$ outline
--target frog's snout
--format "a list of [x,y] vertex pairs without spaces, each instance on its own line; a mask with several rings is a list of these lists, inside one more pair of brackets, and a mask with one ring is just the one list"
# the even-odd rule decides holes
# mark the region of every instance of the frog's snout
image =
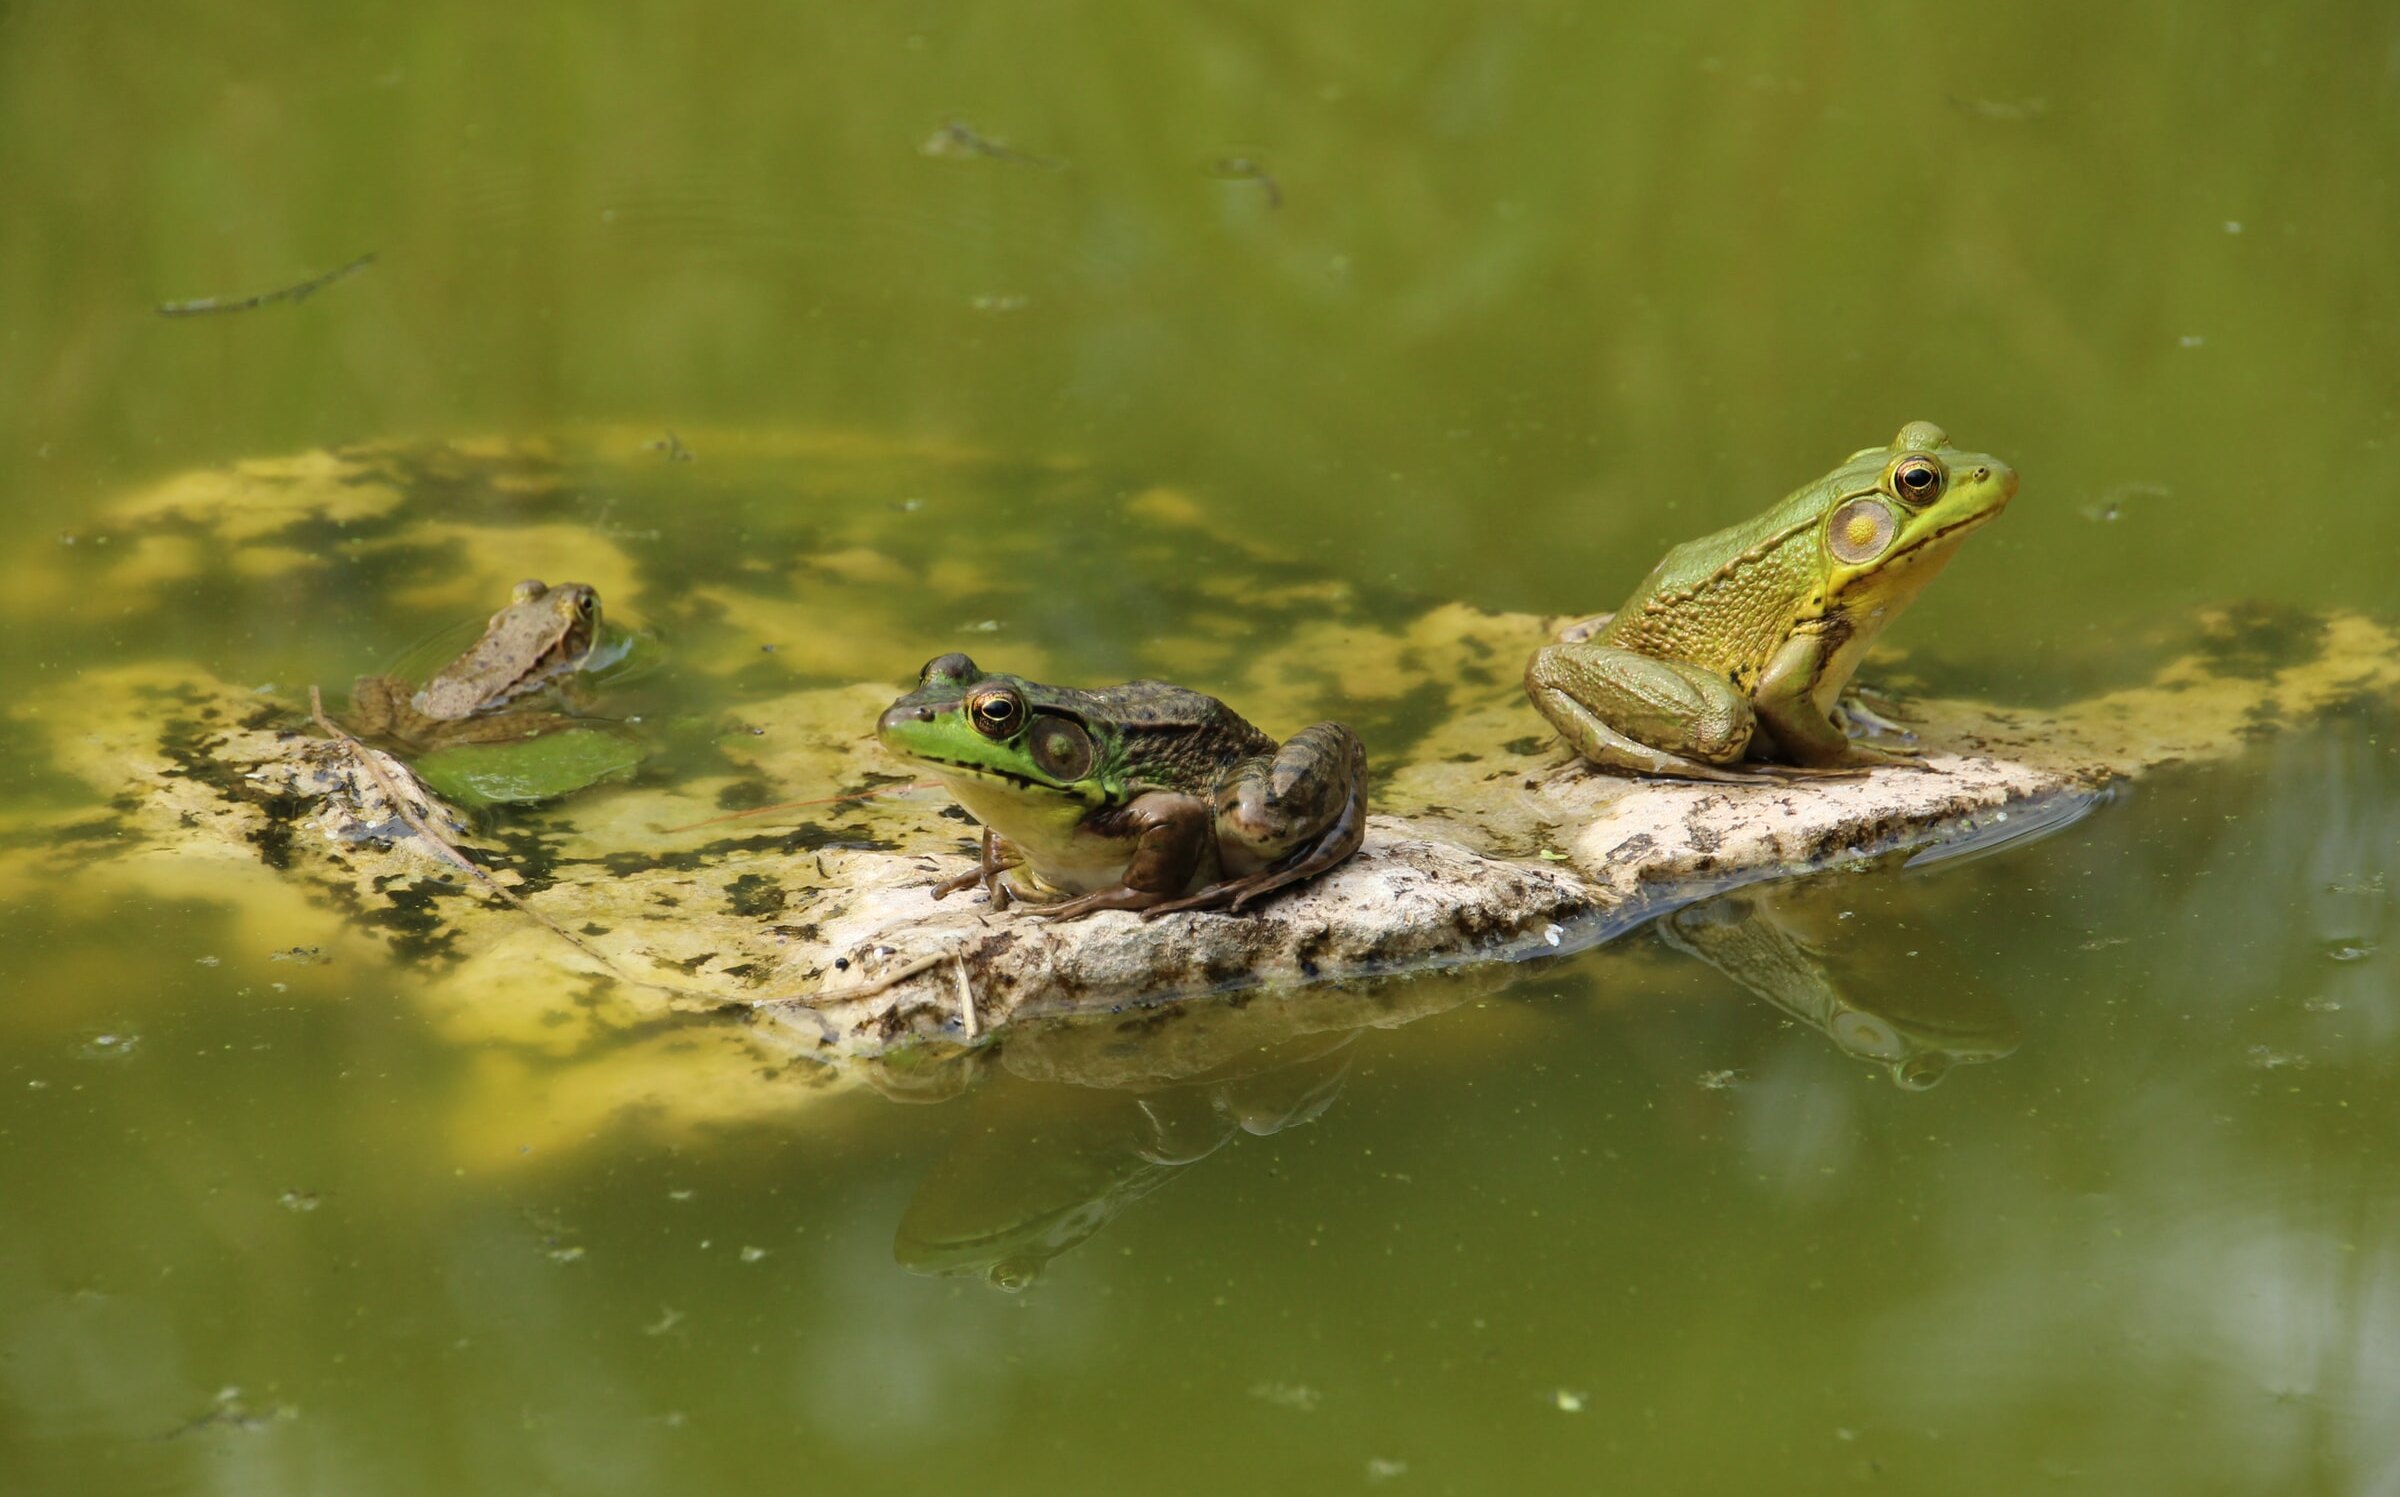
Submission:
[[936,714],[932,706],[901,703],[888,708],[878,719],[877,734],[881,737],[912,724],[930,723],[935,720]]

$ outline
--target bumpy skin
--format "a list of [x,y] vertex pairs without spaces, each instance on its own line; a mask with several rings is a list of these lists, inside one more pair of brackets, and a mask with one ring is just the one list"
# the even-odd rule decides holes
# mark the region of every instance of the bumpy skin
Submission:
[[1065,918],[1100,909],[1132,909],[1153,916],[1177,910],[1243,906],[1270,891],[1333,867],[1363,840],[1366,778],[1363,747],[1346,727],[1329,721],[1305,729],[1281,745],[1210,696],[1150,680],[1086,692],[983,672],[963,653],[929,661],[916,688],[881,715],[876,733],[884,746],[938,776],[985,829],[978,869],[935,888],[936,897],[981,883],[999,908],[1015,895],[1044,917]]
[[601,609],[595,590],[580,583],[563,583],[553,587],[529,578],[514,587],[511,603],[491,616],[483,636],[428,681],[409,703],[415,711],[438,721],[454,721],[493,711],[581,668],[600,638]]
[[510,604],[491,615],[483,635],[412,694],[408,683],[388,674],[359,678],[353,685],[347,721],[358,735],[413,750],[518,740],[572,725],[571,717],[509,706],[568,678],[585,665],[600,637],[601,607],[594,589],[575,582],[551,587],[531,578],[515,585]]
[[1905,426],[1888,447],[1865,449],[1759,517],[1673,549],[1613,617],[1569,631],[1530,662],[1525,685],[1533,701],[1584,758],[1601,767],[1662,776],[1753,782],[1902,761],[1907,752],[1852,742],[1837,721],[1841,698],[1868,646],[1948,561],[1967,533],[1998,515],[2017,489],[2015,472],[1990,455],[1957,451],[1939,427],[1920,422]]

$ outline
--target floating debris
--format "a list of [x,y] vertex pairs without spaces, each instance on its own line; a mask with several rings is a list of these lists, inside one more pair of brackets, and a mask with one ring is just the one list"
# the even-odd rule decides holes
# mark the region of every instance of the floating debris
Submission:
[[739,1250],[738,1256],[740,1261],[746,1264],[759,1262],[768,1256],[768,1250],[759,1246],[746,1245]]
[[297,1214],[303,1214],[315,1211],[321,1203],[321,1197],[314,1191],[293,1189],[284,1191],[278,1198],[278,1203],[286,1209]]
[[662,1305],[658,1320],[642,1328],[642,1333],[647,1336],[655,1337],[675,1331],[686,1318],[685,1312]]
[[2372,941],[2337,941],[2327,946],[2326,955],[2335,962],[2348,963],[2364,960],[2373,955],[2377,948]]
[[2342,1011],[2343,1004],[2335,999],[2320,996],[2304,1000],[2302,1006],[2305,1011],[2313,1013],[2330,1013]]
[[1025,309],[1030,303],[1028,296],[1013,294],[983,294],[973,297],[969,304],[972,310],[983,313],[996,315],[1012,313]]
[[672,429],[665,431],[663,437],[644,444],[644,449],[661,453],[669,462],[688,463],[694,460],[694,454]]
[[319,947],[295,945],[289,948],[281,949],[271,953],[270,960],[277,962],[287,962],[308,965],[326,965],[331,961]]
[[1743,1079],[1743,1072],[1733,1069],[1703,1072],[1698,1079],[1698,1085],[1704,1089],[1715,1091],[1730,1090]]
[[997,139],[983,135],[961,118],[951,117],[919,146],[920,155],[939,158],[977,157],[1046,170],[1064,170],[1068,164],[1063,160],[1025,151]]
[[358,273],[375,262],[376,255],[370,252],[340,267],[300,282],[273,290],[239,298],[204,297],[192,300],[159,303],[155,309],[161,316],[180,317],[247,311],[278,302],[298,303],[322,289]]
[[1214,159],[1207,165],[1210,175],[1221,181],[1250,181],[1259,184],[1269,210],[1280,209],[1284,200],[1282,190],[1277,180],[1257,158],[1244,155],[1233,155]]
[[2306,1069],[2309,1063],[2306,1057],[2293,1052],[2283,1051],[2262,1044],[2249,1046],[2247,1053],[2248,1062],[2253,1068],[2262,1070],[2295,1069]]
[[162,1442],[211,1428],[228,1428],[248,1431],[296,1418],[299,1411],[293,1405],[278,1403],[259,1411],[248,1404],[238,1386],[229,1385],[216,1391],[209,1408],[184,1424],[155,1437]]
[[2031,96],[2018,100],[1964,97],[1950,94],[1947,101],[1954,107],[1974,117],[2001,123],[2024,123],[2045,116],[2049,106],[2045,97]]
[[82,1053],[90,1058],[113,1059],[130,1054],[140,1044],[140,1035],[129,1032],[105,1032],[89,1038],[82,1047]]
[[1366,1479],[1371,1483],[1381,1483],[1404,1475],[1410,1470],[1405,1460],[1382,1458],[1369,1458],[1365,1467]]
[[1562,1412],[1577,1413],[1584,1412],[1588,1404],[1589,1395],[1585,1391],[1561,1387],[1554,1390],[1550,1396],[1550,1403]]
[[1273,1406],[1299,1412],[1313,1412],[1322,1401],[1322,1392],[1304,1384],[1287,1383],[1269,1380],[1253,1384],[1247,1391],[1252,1398]]
[[2083,518],[2103,523],[2112,522],[2122,517],[2130,503],[2171,497],[2172,491],[2167,485],[2151,482],[2131,482],[2115,486],[2101,493],[2094,502],[2080,507],[2078,512]]

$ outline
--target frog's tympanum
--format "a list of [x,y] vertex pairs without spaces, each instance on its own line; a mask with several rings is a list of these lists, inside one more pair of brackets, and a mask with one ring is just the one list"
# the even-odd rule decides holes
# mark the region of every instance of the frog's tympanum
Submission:
[[1853,741],[1836,719],[1837,705],[1870,644],[1949,560],[1967,533],[1998,515],[2018,488],[2017,474],[1992,456],[1955,450],[1941,428],[1921,422],[1904,426],[1888,447],[1863,450],[1761,516],[1671,550],[1619,610],[1587,635],[1544,647],[1529,664],[1525,685],[1535,704],[1585,760],[1613,770],[1706,780],[1759,781],[1896,762],[1912,752]]
[[1272,890],[1330,869],[1359,846],[1364,834],[1366,777],[1363,747],[1349,728],[1327,721],[1304,729],[1281,745],[1210,696],[1150,680],[1086,692],[984,672],[962,653],[930,660],[917,688],[881,714],[876,733],[883,746],[934,774],[985,828],[979,868],[936,887],[936,897],[981,883],[997,907],[1017,896],[1052,918],[1120,908],[1156,915],[1186,909],[1239,908]]
[[388,674],[361,678],[352,689],[351,721],[360,734],[421,748],[520,739],[568,725],[572,720],[557,714],[505,709],[572,676],[590,663],[601,633],[601,608],[595,590],[578,582],[549,586],[532,578],[516,584],[509,604],[491,616],[483,635],[412,694],[407,683]]

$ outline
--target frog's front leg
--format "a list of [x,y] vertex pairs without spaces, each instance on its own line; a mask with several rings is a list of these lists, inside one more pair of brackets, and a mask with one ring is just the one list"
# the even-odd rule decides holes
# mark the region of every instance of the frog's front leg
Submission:
[[1741,762],[1757,725],[1750,701],[1724,676],[1685,662],[1657,659],[1621,648],[1584,641],[1557,644],[1540,649],[1529,663],[1524,684],[1534,704],[1584,759],[1601,767],[1642,774],[1715,781],[1770,783],[1776,777],[1728,768]]
[[1853,768],[1915,763],[1920,750],[1877,747],[1855,741],[1817,704],[1815,693],[1830,652],[1826,636],[1817,629],[1798,630],[1774,653],[1760,679],[1753,702],[1758,721],[1774,742],[1778,756],[1798,765],[1819,769]]
[[980,885],[985,889],[992,910],[1005,910],[1012,899],[1004,878],[1005,873],[1023,863],[1022,854],[988,827],[983,829],[977,866],[968,872],[936,884],[931,891],[931,897],[938,900],[949,894]]
[[1146,918],[1186,909],[1225,907],[1235,910],[1270,891],[1331,869],[1357,849],[1364,839],[1367,775],[1363,743],[1340,723],[1322,722],[1298,732],[1272,755],[1242,759],[1222,775],[1215,799],[1214,828],[1219,858],[1228,877],[1185,897],[1147,909]]
[[1133,836],[1134,852],[1118,885],[1029,909],[1027,913],[1050,919],[1070,918],[1101,909],[1145,910],[1172,900],[1188,887],[1210,852],[1210,807],[1201,798],[1180,792],[1154,791],[1138,796],[1121,808],[1087,822],[1087,829],[1103,836]]

